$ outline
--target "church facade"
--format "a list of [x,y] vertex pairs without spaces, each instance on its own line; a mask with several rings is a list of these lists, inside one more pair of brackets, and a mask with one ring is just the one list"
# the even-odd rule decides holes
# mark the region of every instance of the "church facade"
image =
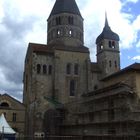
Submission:
[[25,123],[25,135],[30,139],[34,139],[37,137],[56,136],[79,136],[79,139],[84,137],[85,140],[96,139],[119,139],[128,138],[133,139],[139,135],[140,125],[139,123],[140,119],[140,110],[139,105],[140,87],[139,83],[140,79],[140,64],[136,63],[123,69],[120,69],[120,65],[119,36],[112,31],[108,23],[107,17],[105,17],[105,24],[102,33],[96,38],[97,56],[97,62],[91,62],[90,57],[90,53],[88,47],[84,46],[84,35],[83,18],[75,1],[76,0],[56,0],[53,8],[47,21],[48,26],[47,37],[47,44],[41,44],[29,43],[29,44],[25,60],[24,81],[24,87],[23,102],[26,108]]

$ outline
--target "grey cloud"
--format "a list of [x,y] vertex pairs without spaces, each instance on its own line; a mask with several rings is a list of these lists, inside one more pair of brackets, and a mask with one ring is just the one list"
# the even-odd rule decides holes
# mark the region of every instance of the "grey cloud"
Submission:
[[4,91],[5,92],[10,94],[15,97],[16,97],[21,100],[22,96],[22,84],[23,74],[24,60],[27,47],[27,43],[24,40],[27,34],[32,31],[34,24],[38,21],[38,17],[34,16],[30,16],[22,17],[19,15],[19,17],[16,15],[12,15],[11,11],[8,11],[8,8],[5,8],[4,11],[4,16],[0,22],[0,68],[2,73],[0,73],[0,75],[4,75],[4,79],[0,79],[3,83],[4,84],[0,84],[0,92]]

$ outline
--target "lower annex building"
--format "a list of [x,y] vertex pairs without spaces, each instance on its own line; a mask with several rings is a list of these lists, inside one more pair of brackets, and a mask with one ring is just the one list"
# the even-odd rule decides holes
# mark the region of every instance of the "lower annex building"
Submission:
[[138,138],[140,134],[140,64],[136,63],[121,70],[120,67],[119,35],[118,35],[112,31],[108,23],[107,16],[105,19],[105,25],[101,34],[96,38],[97,56],[97,62],[91,62],[89,49],[84,44],[83,19],[75,0],[56,0],[55,4],[47,21],[48,25],[47,38],[47,44],[41,44],[29,43],[29,44],[25,60],[24,80],[24,87],[23,102],[26,108],[25,123],[25,135],[31,140],[39,136],[43,137],[56,136],[73,136],[72,139],[80,139],[84,138],[84,140],[100,139],[105,140],[112,139],[110,140],[134,139]]
[[[0,115],[4,114],[5,117],[7,121],[11,128],[12,127],[16,133],[16,138],[19,139],[23,139],[24,135],[25,131],[24,133],[25,121],[25,106],[20,102],[14,98],[7,94],[0,94]],[[3,135],[1,131],[0,133],[0,139],[2,139],[2,135]],[[3,130],[4,132],[4,129],[8,129],[7,128],[3,128]],[[0,129],[2,129],[1,127]],[[2,128],[2,125],[1,126]]]

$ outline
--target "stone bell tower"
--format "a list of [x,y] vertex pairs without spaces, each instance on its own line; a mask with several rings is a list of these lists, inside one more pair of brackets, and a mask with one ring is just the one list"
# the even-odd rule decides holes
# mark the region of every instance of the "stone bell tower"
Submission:
[[56,1],[50,15],[48,19],[48,26],[47,43],[50,44],[55,44],[57,43],[62,44],[68,46],[79,46],[83,45],[83,19],[81,15],[78,7],[75,1],[76,0],[56,0]]
[[97,49],[97,61],[98,65],[102,72],[102,76],[100,77],[104,77],[116,72],[119,70],[120,70],[120,59],[119,42],[119,38],[118,34],[114,33],[109,26],[107,18],[107,16],[106,15],[105,21],[105,25],[101,34],[97,37],[96,41]]

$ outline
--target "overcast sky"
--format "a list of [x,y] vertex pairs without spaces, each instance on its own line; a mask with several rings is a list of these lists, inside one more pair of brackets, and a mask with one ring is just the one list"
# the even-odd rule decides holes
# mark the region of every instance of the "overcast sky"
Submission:
[[[20,100],[22,100],[22,94],[23,88],[22,81],[23,77],[24,61],[27,48],[29,42],[40,43],[46,43],[47,29],[47,23],[46,21],[49,15],[54,4],[55,0],[0,0],[0,93],[7,93]],[[76,0],[84,20],[85,41],[85,45],[90,48],[91,54],[91,60],[96,62],[96,56],[95,58],[96,50],[95,41],[97,37],[101,32],[104,26],[105,16],[105,11],[107,11],[108,20],[111,28],[114,32],[118,33],[120,37],[121,59],[121,68],[125,67],[135,62],[140,62],[140,9],[139,11],[140,4],[140,0]]]

